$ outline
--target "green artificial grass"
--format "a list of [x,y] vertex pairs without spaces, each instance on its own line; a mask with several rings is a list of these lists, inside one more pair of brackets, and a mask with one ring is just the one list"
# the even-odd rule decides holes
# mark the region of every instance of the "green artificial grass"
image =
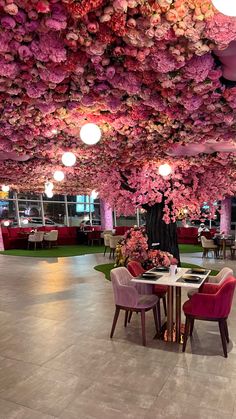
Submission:
[[[13,249],[4,251],[0,251],[0,254],[11,255],[15,256],[38,257],[44,258],[57,257],[66,257],[84,255],[84,254],[103,253],[104,251],[104,246],[100,246],[74,245],[69,245],[65,246],[61,246],[55,247],[51,249],[39,249],[35,250],[19,249]],[[180,253],[192,253],[201,252],[202,250],[201,246],[195,245],[182,244],[179,245]]]
[[179,244],[179,249],[180,253],[195,253],[202,252],[202,248],[201,245],[184,244]]
[[33,250],[19,249],[13,249],[0,252],[0,254],[18,256],[37,257],[44,258],[48,258],[67,257],[83,255],[87,254],[102,253],[104,252],[104,246],[98,246],[76,245],[69,245],[65,246],[59,246],[57,247]]
[[[110,271],[114,268],[114,264],[111,263],[107,264],[103,264],[95,266],[94,269],[98,271],[103,273],[104,274],[106,279],[110,281]],[[200,266],[198,265],[185,263],[181,263],[181,267],[184,268],[200,268]],[[211,275],[215,275],[219,272],[216,270],[212,270],[211,273]]]

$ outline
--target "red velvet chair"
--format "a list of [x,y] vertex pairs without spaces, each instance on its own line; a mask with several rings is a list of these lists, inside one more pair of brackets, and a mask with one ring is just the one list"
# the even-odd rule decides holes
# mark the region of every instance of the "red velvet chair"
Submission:
[[[166,298],[167,286],[155,285],[153,287],[153,293],[157,295],[160,298],[158,299],[162,299],[165,316],[167,315],[166,300]],[[133,277],[135,277],[140,275],[144,273],[145,271],[141,265],[140,262],[134,261],[130,261],[127,266],[127,268]],[[160,305],[158,306],[159,314],[159,319],[160,317]]]
[[227,319],[230,312],[236,283],[236,278],[232,277],[228,277],[222,284],[217,286],[214,284],[206,284],[205,289],[206,293],[193,294],[192,298],[184,303],[183,308],[186,318],[184,339],[183,348],[183,352],[185,352],[189,331],[190,327],[190,337],[192,335],[195,319],[210,321],[217,321],[219,325],[224,355],[227,358],[227,343],[229,343],[229,336],[228,332]]
[[99,246],[100,244],[101,246],[101,232],[99,231],[90,231],[87,233],[88,245],[94,246],[94,242],[97,242]]

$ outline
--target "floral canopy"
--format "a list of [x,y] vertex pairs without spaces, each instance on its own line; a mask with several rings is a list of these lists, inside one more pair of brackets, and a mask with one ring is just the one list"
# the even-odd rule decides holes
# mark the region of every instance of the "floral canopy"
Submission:
[[[9,184],[14,190],[43,192],[45,180],[52,180],[54,170],[62,168],[61,158],[64,151],[72,151],[77,157],[76,165],[71,168],[63,168],[66,176],[64,182],[55,184],[55,191],[72,194],[96,188],[101,195],[125,214],[132,212],[134,207],[161,201],[163,192],[167,198],[166,218],[168,222],[168,200],[174,203],[174,212],[186,205],[193,214],[203,201],[213,201],[236,192],[236,145],[235,141],[236,121],[236,84],[223,77],[228,74],[221,59],[222,51],[231,51],[232,59],[236,60],[234,52],[236,37],[236,18],[226,17],[215,10],[210,0],[0,0],[0,94],[1,98],[0,131],[0,150],[1,182]],[[82,143],[79,136],[80,128],[87,122],[97,123],[102,131],[102,140],[95,146],[88,146]],[[164,180],[158,173],[158,166],[167,161],[173,168],[173,175]]]

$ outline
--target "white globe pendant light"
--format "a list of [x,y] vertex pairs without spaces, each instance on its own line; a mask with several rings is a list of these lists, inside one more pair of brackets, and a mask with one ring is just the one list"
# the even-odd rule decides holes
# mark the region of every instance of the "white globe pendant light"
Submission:
[[91,195],[90,195],[93,200],[97,199],[98,195],[99,195],[97,191],[96,190],[92,190]]
[[9,192],[10,188],[8,185],[2,185],[2,191],[5,192]]
[[48,190],[46,191],[46,195],[48,198],[52,198],[53,197],[53,193],[52,190]]
[[88,123],[84,125],[83,125],[80,131],[80,137],[83,142],[88,145],[94,145],[100,141],[101,137],[101,132],[100,127],[93,123]]
[[172,173],[172,169],[170,165],[167,163],[160,165],[158,170],[160,175],[164,177],[165,177],[171,174]]
[[59,170],[58,170],[56,171],[55,171],[53,176],[55,180],[60,182],[63,181],[65,176],[63,172]]
[[227,16],[236,17],[236,1],[234,0],[212,0],[212,3],[217,10],[223,14]]
[[69,167],[74,165],[76,162],[76,156],[71,152],[65,152],[62,156],[62,162],[64,165]]

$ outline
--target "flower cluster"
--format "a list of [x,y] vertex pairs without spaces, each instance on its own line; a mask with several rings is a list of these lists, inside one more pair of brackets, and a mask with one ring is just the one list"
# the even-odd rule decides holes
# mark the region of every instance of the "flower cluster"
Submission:
[[124,238],[121,243],[122,254],[127,258],[141,262],[145,261],[147,258],[147,253],[148,249],[147,238],[145,231],[145,229],[141,228],[131,228],[131,229],[127,231]]
[[177,259],[176,259],[172,257],[174,256],[167,252],[159,250],[149,250],[148,253],[148,260],[153,266],[157,267],[159,266],[168,267],[171,265],[177,265],[178,262]]
[[[79,0],[0,0],[0,159],[1,181],[10,184],[14,190],[42,192],[46,179],[52,178],[53,172],[61,167],[61,157],[64,151],[74,151],[78,163],[72,168],[65,168],[65,182],[55,186],[55,191],[74,194],[95,189],[123,214],[131,214],[136,207],[161,201],[164,194],[165,202],[165,221],[174,220],[179,210],[187,205],[192,216],[196,214],[203,201],[219,199],[226,194],[233,195],[236,190],[235,170],[236,100],[236,88],[222,82],[222,76],[229,74],[228,65],[224,60],[236,39],[236,19],[224,16],[216,11],[209,0]],[[93,147],[83,145],[79,138],[80,126],[89,121],[99,125],[103,133],[101,142]],[[169,179],[161,180],[157,170],[158,165],[167,161],[173,166],[174,172],[171,184]],[[216,54],[223,61],[223,67],[214,59]],[[168,202],[172,202],[172,210],[170,214]],[[235,66],[232,60],[232,77]]]

